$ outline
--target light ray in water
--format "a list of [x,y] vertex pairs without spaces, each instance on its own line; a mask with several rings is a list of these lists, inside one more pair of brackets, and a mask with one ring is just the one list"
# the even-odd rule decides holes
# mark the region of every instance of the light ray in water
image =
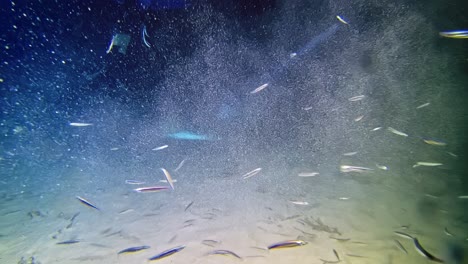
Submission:
[[284,72],[291,68],[295,64],[299,63],[301,61],[301,57],[310,52],[314,49],[319,45],[324,42],[328,39],[335,34],[339,27],[339,23],[335,23],[327,29],[318,35],[313,37],[309,42],[298,51],[290,54],[289,58],[286,62],[270,71],[266,78],[262,78],[263,85],[257,84],[257,88],[251,91],[252,94],[256,93],[262,90],[271,84],[271,83],[276,81],[282,77]]
[[331,26],[325,31],[316,36],[305,45],[300,51],[296,53],[297,55],[295,56],[301,56],[306,53],[307,53],[313,49],[322,42],[326,40],[330,37],[336,32],[338,28],[338,24],[334,24]]

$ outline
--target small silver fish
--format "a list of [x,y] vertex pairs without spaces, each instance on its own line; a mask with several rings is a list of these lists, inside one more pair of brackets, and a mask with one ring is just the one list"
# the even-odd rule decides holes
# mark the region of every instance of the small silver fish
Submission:
[[459,156],[451,152],[448,152],[446,153],[455,158],[459,158],[457,157]]
[[79,127],[84,127],[91,126],[94,124],[90,123],[86,123],[74,122],[70,122],[69,124],[70,126]]
[[175,247],[162,252],[148,259],[149,261],[158,260],[167,257],[176,253],[184,249],[186,247],[183,245],[181,246]]
[[423,141],[427,144],[435,146],[446,146],[447,144],[448,143],[439,140],[431,139],[423,139]]
[[119,214],[125,214],[131,212],[135,211],[133,210],[135,209],[125,209],[121,211],[120,210]]
[[444,233],[449,236],[454,237],[454,234],[449,231],[447,227],[444,228]]
[[436,257],[423,248],[421,244],[420,243],[417,238],[413,238],[413,240],[415,247],[418,252],[419,253],[423,256],[430,260],[436,262],[443,263],[445,262],[441,259]]
[[167,148],[170,146],[166,145],[165,145],[151,149],[154,151],[162,150]]
[[428,102],[423,104],[422,104],[416,107],[416,109],[420,109],[428,106],[431,104]]
[[114,45],[116,39],[116,35],[113,35],[112,40],[111,38],[111,42],[107,50],[106,51],[107,54],[110,53]]
[[427,194],[426,192],[425,196],[433,199],[437,199],[440,197],[431,194]]
[[154,186],[150,187],[145,187],[134,189],[134,191],[142,193],[153,192],[158,192],[167,190],[170,188],[167,186]]
[[163,171],[163,172],[167,180],[167,181],[171,187],[173,191],[174,189],[174,183],[171,176],[167,170],[163,168],[160,169]]
[[359,101],[363,99],[364,99],[365,96],[363,95],[358,95],[360,96],[355,96],[348,99],[348,100],[352,102]]
[[[164,183],[168,183],[168,181],[166,180],[159,180],[159,182]],[[177,179],[173,179],[172,182],[175,183],[177,182]]]
[[118,254],[129,253],[133,253],[143,250],[151,248],[148,246],[137,246],[135,247],[130,247],[122,250],[117,253]]
[[393,241],[394,241],[396,247],[406,254],[408,254],[407,250],[404,248],[404,247],[398,240],[394,239]]
[[75,239],[69,240],[68,240],[55,243],[58,245],[64,245],[75,244],[80,242],[80,240]]
[[269,84],[267,83],[264,84],[258,87],[249,93],[253,94],[257,93],[261,91],[266,88]]
[[357,258],[369,258],[366,256],[362,255],[352,254],[349,253],[345,255],[347,256]]
[[186,159],[182,160],[179,164],[175,170],[174,168],[174,172],[177,172],[181,167],[182,169],[182,167],[184,164],[186,160],[184,160]]
[[361,121],[364,117],[364,115],[362,115],[357,117],[353,120],[356,122],[357,122]]
[[228,250],[216,250],[208,252],[208,255],[228,255],[233,256],[239,259],[243,259],[240,256],[233,252]]
[[344,173],[351,172],[364,172],[371,171],[374,170],[366,167],[353,166],[347,165],[341,165],[340,167],[340,171]]
[[415,168],[421,166],[429,166],[431,167],[436,166],[440,166],[444,165],[442,163],[432,162],[417,162],[414,166],[413,164],[413,168]]
[[125,180],[125,182],[126,184],[135,185],[145,184],[145,182],[136,180]]
[[388,131],[390,131],[390,132],[395,134],[398,135],[405,137],[408,137],[408,134],[405,133],[395,129],[391,127],[388,127]]
[[313,177],[319,175],[319,172],[302,172],[297,175],[300,177]]
[[270,250],[272,249],[287,248],[301,246],[307,245],[307,243],[306,241],[298,240],[286,240],[288,241],[283,241],[269,245],[267,248]]
[[242,176],[244,178],[242,179],[247,179],[255,175],[261,171],[263,169],[261,168],[257,168],[247,173]]
[[146,47],[150,48],[151,46],[147,40],[146,37],[150,37],[149,36],[147,32],[146,25],[144,25],[143,28],[142,33],[142,37],[143,43],[144,43]]
[[203,240],[201,243],[208,246],[213,247],[220,244],[222,242],[220,241],[208,239],[207,240]]
[[186,211],[193,205],[194,201],[190,202],[185,208],[184,211]]
[[337,15],[336,18],[342,23],[346,25],[348,25],[350,24],[341,17],[342,16]]
[[412,236],[406,233],[399,231],[394,231],[394,235],[395,234],[406,239],[411,239],[412,241],[413,237]]
[[305,201],[299,201],[291,200],[290,202],[297,205],[309,205],[309,203]]
[[334,249],[333,248],[333,253],[334,253],[338,261],[340,261],[340,258],[336,250]]
[[468,30],[454,30],[452,31],[445,31],[439,32],[439,35],[443,37],[449,38],[464,39],[468,39]]
[[94,205],[90,202],[83,198],[79,196],[76,196],[76,197],[79,201],[85,205],[86,205],[99,211],[101,210],[96,206]]
[[376,167],[382,170],[388,170],[388,167],[384,165],[382,165],[376,164]]

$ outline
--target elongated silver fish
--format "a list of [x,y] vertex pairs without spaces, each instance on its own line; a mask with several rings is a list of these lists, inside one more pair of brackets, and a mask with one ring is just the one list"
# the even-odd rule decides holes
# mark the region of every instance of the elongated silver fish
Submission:
[[194,201],[190,202],[185,208],[184,211],[186,211],[193,205]]
[[421,166],[427,166],[431,167],[436,166],[440,166],[444,165],[442,163],[432,162],[417,162],[414,166],[413,164],[413,168],[415,168]]
[[164,145],[151,149],[154,151],[162,150],[167,148],[170,146],[166,145]]
[[365,96],[363,95],[357,95],[359,96],[355,96],[348,99],[348,100],[352,102],[359,101],[363,99],[364,99]]
[[404,246],[397,240],[395,239],[393,240],[397,248],[399,249],[406,254],[408,254],[407,250],[404,248]]
[[166,178],[167,182],[168,182],[172,189],[173,191],[174,189],[174,185],[173,180],[171,176],[167,170],[163,168],[160,169],[163,171],[163,172]]
[[444,233],[449,236],[454,237],[454,234],[449,231],[447,227],[444,228]]
[[77,199],[82,203],[86,205],[99,211],[101,210],[96,206],[94,205],[90,202],[83,198],[79,196],[76,196]]
[[427,144],[435,146],[445,146],[448,144],[445,142],[440,140],[432,139],[423,139],[423,141]]
[[342,23],[346,25],[348,25],[350,24],[341,17],[342,16],[337,15],[336,18]]
[[423,104],[422,104],[416,107],[416,109],[420,109],[428,106],[431,104],[428,102]]
[[412,239],[410,240],[414,239],[412,236],[406,233],[399,231],[394,231],[395,234],[406,239]]
[[107,50],[106,51],[107,54],[110,53],[114,45],[116,39],[116,35],[114,35],[111,40],[111,42]]
[[302,201],[290,200],[291,203],[298,205],[309,205],[309,203],[305,201]]
[[150,37],[149,36],[147,32],[146,25],[144,25],[142,31],[142,38],[143,42],[145,45],[146,46],[149,48],[151,48],[151,46],[149,42],[147,41],[146,37]]
[[247,179],[255,175],[261,171],[262,169],[263,168],[258,168],[256,169],[255,169],[247,173],[242,176],[244,178],[242,179]]
[[84,127],[91,126],[94,124],[90,123],[86,123],[74,122],[70,122],[69,124],[70,126],[79,127]]
[[122,250],[118,252],[118,254],[129,253],[134,253],[142,250],[149,249],[150,247],[145,245],[143,246],[130,247]]
[[398,135],[405,137],[409,137],[407,136],[409,135],[401,131],[395,129],[391,127],[388,127],[388,131],[390,131],[390,132],[395,134]]
[[355,254],[348,253],[348,254],[345,255],[347,256],[357,258],[369,258],[367,256]]
[[215,250],[208,252],[208,255],[228,255],[233,256],[239,259],[242,259],[239,255],[231,251],[227,250]]
[[249,93],[253,94],[257,93],[261,91],[266,88],[269,84],[267,83],[264,84],[258,87]]
[[373,169],[365,167],[354,166],[346,165],[341,165],[340,167],[340,171],[345,173],[350,172],[363,172],[372,171]]
[[183,244],[182,246],[178,246],[167,250],[160,253],[148,259],[149,261],[158,260],[167,257],[176,253],[184,249],[185,247]]
[[165,186],[153,186],[149,187],[145,187],[139,188],[134,189],[134,191],[142,193],[153,192],[158,192],[166,190],[167,190],[171,187]]
[[272,249],[287,248],[294,247],[307,245],[307,243],[306,241],[298,240],[286,240],[288,241],[283,241],[272,244],[267,247],[270,251]]
[[443,37],[450,38],[464,39],[468,39],[468,30],[454,30],[452,31],[445,31],[439,32],[439,35]]
[[334,249],[333,248],[333,253],[334,253],[338,261],[340,261],[341,260],[336,250]]
[[175,170],[174,168],[174,172],[177,172],[184,164],[186,160],[184,160],[186,159],[182,160],[179,164]]
[[125,182],[126,184],[135,185],[145,184],[145,182],[136,180],[125,180]]
[[388,170],[388,167],[384,165],[382,165],[376,164],[376,167],[382,170]]
[[203,239],[202,244],[212,247],[213,247],[221,243],[221,241],[220,241],[209,239],[205,240],[204,241]]
[[319,172],[302,172],[297,175],[300,177],[313,177],[319,175]]
[[80,242],[80,240],[75,239],[69,240],[68,240],[55,243],[58,245],[64,245],[75,244]]
[[445,262],[441,259],[436,257],[423,248],[421,244],[419,242],[417,238],[413,238],[413,240],[416,250],[423,256],[432,261],[440,263],[444,263]]

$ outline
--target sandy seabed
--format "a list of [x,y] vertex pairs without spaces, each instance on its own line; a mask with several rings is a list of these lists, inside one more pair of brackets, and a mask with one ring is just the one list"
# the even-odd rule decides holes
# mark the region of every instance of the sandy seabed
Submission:
[[[444,210],[445,215],[440,216],[438,221],[424,222],[415,211],[417,199],[440,199],[404,190],[390,171],[376,171],[366,174],[322,173],[313,177],[298,177],[298,171],[270,170],[264,169],[251,178],[243,179],[242,175],[217,178],[204,176],[203,170],[194,175],[186,168],[172,175],[176,179],[175,190],[155,193],[136,193],[133,188],[155,185],[165,185],[156,181],[143,185],[127,185],[124,177],[115,177],[114,183],[93,192],[85,190],[95,190],[89,182],[65,192],[49,193],[38,197],[24,193],[4,200],[1,208],[0,237],[1,263],[8,263],[31,263],[31,256],[38,263],[147,263],[149,258],[165,250],[184,244],[185,249],[173,255],[153,262],[158,263],[295,263],[322,264],[323,260],[333,262],[338,260],[333,250],[337,252],[342,263],[428,263],[415,249],[412,241],[395,235],[397,230],[416,236],[427,250],[437,256],[442,256],[445,242],[451,238],[443,233],[450,216],[450,210]],[[266,251],[268,245],[281,241],[299,239],[309,242],[304,246]],[[208,255],[209,251],[218,249],[231,250],[243,258],[222,255]],[[128,254],[117,254],[121,249],[146,245],[150,249]],[[78,194],[97,205],[101,211],[83,205],[76,198]],[[407,255],[394,244],[396,238],[408,251]],[[56,242],[77,239],[80,243],[61,245]],[[220,242],[214,245],[205,245],[202,240],[214,240]],[[290,201],[304,201],[309,205],[296,205]],[[452,227],[452,233],[463,232]]]

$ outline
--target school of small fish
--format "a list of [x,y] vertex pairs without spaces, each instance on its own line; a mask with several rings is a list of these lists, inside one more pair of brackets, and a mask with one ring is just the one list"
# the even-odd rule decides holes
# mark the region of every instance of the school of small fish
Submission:
[[[162,183],[168,183],[165,185],[156,185],[137,188],[133,189],[136,193],[155,193],[163,191],[175,190],[175,184],[177,181],[173,179],[169,171],[164,168],[160,168],[165,178],[158,181]],[[412,242],[416,251],[427,259],[435,262],[444,263],[444,260],[434,255],[427,250],[414,235],[399,231],[395,231],[394,234]],[[300,239],[275,242],[266,246],[264,250],[273,250],[306,246],[310,242]],[[339,171],[342,173],[373,173],[374,169],[363,166],[356,166],[348,164],[339,165]],[[163,251],[152,256],[147,259],[149,261],[157,261],[175,254],[185,249],[186,245],[180,245]],[[242,260],[246,257],[241,256],[233,251],[225,249],[215,249],[206,253],[206,256],[217,257],[231,257],[235,259]],[[201,135],[193,134],[186,132],[173,133],[167,136],[174,139],[195,140],[209,140],[209,138]],[[468,38],[468,31],[464,30],[458,30],[454,31],[444,31],[439,33],[441,37],[461,39]],[[129,247],[118,251],[117,255],[133,253],[140,253],[151,248],[150,246],[142,245]],[[418,161],[414,163],[413,168],[424,167],[437,167],[445,165],[436,161]],[[429,145],[437,147],[444,147],[448,144],[441,140],[427,138],[423,138],[422,141]],[[75,197],[82,204],[97,211],[101,211],[101,208],[88,200],[80,196]],[[402,137],[401,140],[414,137],[402,131],[391,127],[387,127],[388,132]],[[147,48],[153,47],[148,40],[149,36],[146,26],[143,25],[141,36],[143,43]],[[393,243],[397,250],[404,254],[409,254],[401,240],[393,239]],[[240,177],[244,180],[248,179],[260,173],[263,169],[259,167],[248,172]],[[331,251],[337,260],[320,260],[324,263],[338,263],[343,260],[337,250],[333,249]],[[211,247],[218,247],[221,243],[220,241],[211,239],[204,239],[201,244]],[[368,98],[364,94],[348,97],[348,101],[354,104]],[[316,171],[306,171],[297,173],[297,177],[314,177],[319,175],[320,173]],[[256,94],[266,89],[271,84],[265,83],[250,91],[250,94]],[[70,122],[69,125],[73,127],[86,127],[93,126],[93,123],[79,122]],[[348,159],[363,155],[356,151],[351,151],[341,154]],[[297,200],[288,200],[290,203],[307,208],[309,201]],[[132,179],[127,179],[124,184],[133,185],[142,185],[147,182]],[[72,239],[55,243],[59,245],[69,245],[79,243],[79,239]],[[114,35],[108,48],[106,53],[110,53],[114,45],[116,45],[117,35]],[[340,15],[336,15],[336,19],[341,23],[347,26],[353,26]],[[346,253],[341,255],[356,258],[367,258],[367,256],[350,253]],[[182,168],[186,160],[184,158],[175,169],[170,171],[175,173]],[[167,149],[170,146],[166,144],[150,149],[156,151]],[[374,163],[376,168],[385,171],[389,170],[388,166]],[[364,118],[364,115],[359,115],[353,119],[355,122],[364,121],[369,117]],[[415,109],[420,109],[430,106],[429,102],[418,105]],[[377,127],[366,130],[374,132],[381,130],[383,127]],[[348,238],[330,238],[345,242],[351,240]],[[350,197],[335,197],[333,198],[345,201],[350,199]],[[194,203],[192,200],[185,208],[186,212]],[[468,195],[459,195],[458,199],[468,199]],[[444,232],[449,236],[455,236],[445,228]],[[126,209],[118,214],[124,214],[134,209]],[[306,111],[313,109],[311,106],[301,108]],[[297,53],[291,53],[290,58],[296,57]],[[115,147],[110,150],[115,151],[120,148]],[[188,224],[188,226],[192,225],[194,218]],[[260,178],[265,175],[264,171],[259,177]],[[360,243],[358,240],[354,243]]]

